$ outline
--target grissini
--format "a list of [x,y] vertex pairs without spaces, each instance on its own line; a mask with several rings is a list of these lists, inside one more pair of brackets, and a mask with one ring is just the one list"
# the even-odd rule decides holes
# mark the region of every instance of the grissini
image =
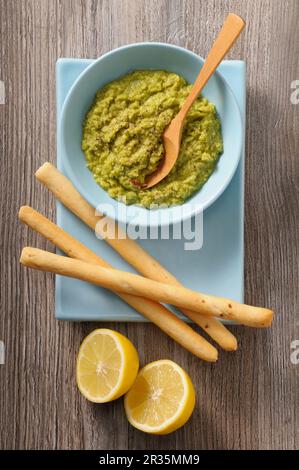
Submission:
[[[182,346],[198,357],[209,362],[215,362],[218,357],[218,352],[212,345],[197,333],[187,324],[162,305],[149,299],[134,296],[127,294],[116,293],[121,298],[139,312],[159,327],[163,331],[171,337]],[[95,265],[111,268],[111,265],[101,258],[95,253],[45,217],[30,207],[24,205],[19,212],[19,216],[20,220],[42,235],[72,258],[82,260]]]
[[207,316],[215,316],[224,318],[229,320],[233,320],[245,325],[255,327],[265,327],[270,326],[273,318],[273,312],[267,309],[245,305],[228,299],[201,294],[185,287],[172,285],[158,282],[138,275],[114,269],[98,266],[79,260],[57,255],[41,250],[34,248],[28,247],[23,249],[20,262],[26,266],[44,271],[47,271],[89,282],[117,292],[140,296],[153,300],[167,303],[199,312]]
[[[130,239],[118,229],[119,238],[108,238],[106,233],[99,233],[101,228],[98,223],[102,216],[100,214],[96,215],[96,211],[80,194],[69,180],[50,163],[46,162],[37,170],[36,175],[37,179],[43,184],[71,211],[88,226],[93,230],[97,230],[100,236],[126,260],[130,264],[138,271],[146,277],[158,281],[180,286],[180,282],[172,275],[156,260],[151,256],[134,241]],[[208,318],[196,312],[191,311],[187,309],[182,309],[183,313],[198,325],[225,350],[232,351],[237,349],[237,341],[234,335],[220,322],[212,317]]]

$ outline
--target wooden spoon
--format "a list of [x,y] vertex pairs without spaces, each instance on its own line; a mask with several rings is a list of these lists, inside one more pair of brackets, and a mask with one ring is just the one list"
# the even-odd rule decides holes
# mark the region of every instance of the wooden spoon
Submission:
[[148,176],[144,189],[150,188],[158,183],[167,176],[175,164],[179,154],[183,126],[185,118],[190,108],[224,57],[233,45],[243,29],[245,25],[244,19],[235,14],[231,13],[227,17],[212,47],[188,96],[181,109],[164,132],[163,137],[165,156],[156,171],[152,174]]

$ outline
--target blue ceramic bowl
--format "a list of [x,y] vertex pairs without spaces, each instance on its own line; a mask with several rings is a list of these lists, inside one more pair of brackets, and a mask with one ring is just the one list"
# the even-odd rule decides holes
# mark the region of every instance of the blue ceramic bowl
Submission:
[[101,212],[123,223],[133,222],[140,226],[151,226],[166,225],[170,223],[177,223],[209,207],[222,193],[231,181],[240,159],[242,143],[242,120],[237,102],[229,86],[218,72],[213,75],[203,91],[203,95],[215,104],[221,120],[224,151],[219,160],[216,169],[202,188],[198,191],[181,206],[155,209],[155,217],[149,217],[149,210],[138,206],[133,206],[129,212],[122,203],[115,201],[94,181],[92,173],[87,169],[84,155],[81,149],[82,127],[84,118],[91,106],[96,92],[106,84],[132,71],[139,69],[161,69],[176,73],[182,76],[190,83],[194,82],[203,63],[202,59],[190,51],[173,45],[160,43],[139,43],[118,48],[102,56],[93,63],[80,75],[71,88],[64,103],[59,128],[59,137],[64,155],[64,163],[68,174],[71,178],[73,183],[85,199],[96,208],[100,205]]

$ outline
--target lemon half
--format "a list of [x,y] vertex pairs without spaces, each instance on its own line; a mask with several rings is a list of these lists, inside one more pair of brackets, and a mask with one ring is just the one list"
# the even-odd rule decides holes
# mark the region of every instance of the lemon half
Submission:
[[195,405],[195,389],[189,376],[182,368],[172,361],[168,360],[160,360],[146,365],[139,373],[132,387],[127,393],[125,397],[125,409],[128,420],[134,427],[142,431],[153,434],[167,434],[176,430],[185,424],[191,415]]
[[97,403],[105,403],[116,399],[123,395],[130,389],[136,378],[139,367],[139,359],[137,351],[131,342],[123,335],[115,331],[108,329],[96,329],[85,338],[80,347],[77,359],[76,374],[77,384],[80,391],[88,400]]

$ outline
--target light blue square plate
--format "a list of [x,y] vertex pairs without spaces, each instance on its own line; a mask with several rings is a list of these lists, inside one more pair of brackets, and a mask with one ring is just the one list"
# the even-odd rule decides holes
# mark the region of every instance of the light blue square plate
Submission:
[[[185,285],[195,290],[214,295],[228,297],[238,301],[243,301],[243,281],[244,247],[243,231],[244,213],[244,141],[243,150],[238,168],[229,186],[216,202],[204,212],[203,239],[203,247],[197,251],[184,251],[184,240],[142,240],[138,242],[156,258]],[[57,319],[76,321],[146,321],[143,317],[115,295],[104,289],[79,281],[56,275],[56,305],[55,314]],[[58,202],[57,207],[57,224],[117,268],[129,271],[134,271],[105,241],[98,240],[93,232]],[[62,105],[69,89],[77,77],[92,61],[87,59],[58,59],[56,68],[57,90],[57,120],[58,126]],[[238,102],[243,120],[245,138],[245,120],[246,94],[245,63],[241,61],[224,61],[218,69],[232,89]],[[64,157],[58,141],[57,148],[57,167],[68,177],[63,165]],[[173,309],[181,318],[185,317]]]

